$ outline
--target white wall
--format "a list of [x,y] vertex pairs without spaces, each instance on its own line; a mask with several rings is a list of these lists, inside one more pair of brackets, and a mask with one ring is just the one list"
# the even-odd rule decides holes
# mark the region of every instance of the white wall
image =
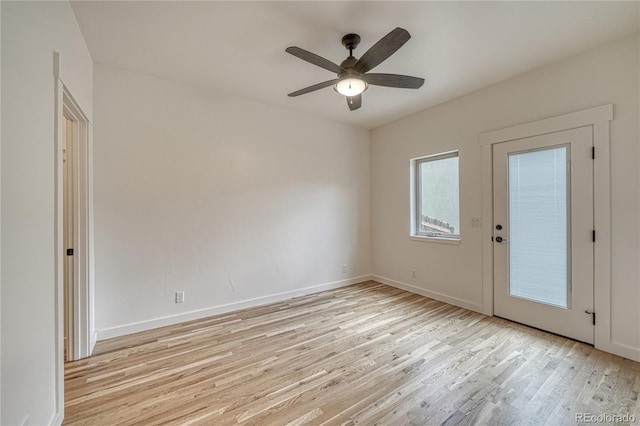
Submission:
[[[640,254],[638,235],[640,227],[638,155],[639,72],[638,37],[634,36],[513,78],[435,107],[372,131],[372,262],[374,275],[390,284],[407,287],[471,309],[485,312],[482,296],[482,228],[471,228],[471,217],[481,217],[483,201],[481,195],[481,150],[477,140],[480,133],[613,102],[615,118],[611,123],[612,293],[611,339],[614,344],[633,350],[640,358],[640,318],[637,304],[640,296],[640,279],[637,265]],[[461,245],[450,245],[412,241],[409,237],[410,222],[409,159],[445,151],[460,149]],[[418,279],[411,279],[410,270],[417,270]],[[491,221],[491,217],[482,217],[483,221]]]
[[[2,320],[2,312],[1,308],[2,304],[2,294],[1,275],[2,277],[1,268],[2,259],[1,252],[1,243],[0,245],[0,423],[2,418],[2,385],[1,387],[2,379],[2,343],[2,326],[1,328]],[[2,21],[2,7],[0,7],[0,51],[1,53],[2,39],[1,35],[2,33],[1,29],[2,27],[1,23]],[[0,83],[2,79],[2,59],[2,55],[0,53]],[[0,225],[1,223],[2,200],[0,195]],[[1,187],[1,147],[0,149],[0,189]],[[1,146],[1,137],[2,133],[1,118],[0,119],[0,148]],[[2,99],[1,92],[1,82],[0,85],[0,100]],[[1,224],[0,227],[0,241],[2,240],[1,235]],[[0,101],[0,118],[1,116],[1,103]]]
[[55,281],[54,232],[54,96],[53,51],[61,52],[60,76],[90,119],[92,115],[92,62],[70,5],[66,2],[1,2],[2,57],[1,196],[1,260],[2,326],[1,387],[2,425],[47,424],[61,420],[60,406],[55,404],[58,385],[56,374],[54,285]]
[[[94,73],[96,122],[94,126],[96,323],[99,339],[272,300],[282,299],[332,286],[361,281],[370,273],[370,160],[368,131],[166,80],[97,65]],[[174,292],[186,290],[186,303],[174,304]],[[348,273],[342,274],[342,264],[348,265]]]

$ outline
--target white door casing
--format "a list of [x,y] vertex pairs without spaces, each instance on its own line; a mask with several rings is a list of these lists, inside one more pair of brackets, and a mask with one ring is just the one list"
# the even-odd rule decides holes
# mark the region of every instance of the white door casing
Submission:
[[73,186],[74,230],[74,245],[73,280],[74,284],[73,305],[74,322],[73,329],[75,359],[83,358],[91,355],[96,336],[93,307],[94,303],[93,220],[93,196],[92,192],[93,166],[93,151],[92,124],[82,110],[60,76],[60,53],[53,52],[54,97],[54,120],[55,220],[54,226],[55,232],[55,343],[56,347],[55,364],[55,378],[56,388],[55,397],[56,413],[51,424],[61,424],[64,416],[64,288],[65,284],[64,265],[67,259],[64,243],[64,204],[63,191],[64,177],[63,157],[65,116],[75,121],[75,129],[73,153],[75,186]]
[[482,149],[482,217],[484,218],[482,228],[482,261],[483,267],[482,279],[483,285],[482,312],[488,315],[494,315],[493,298],[493,244],[492,239],[494,232],[492,221],[493,215],[493,163],[492,148],[494,144],[544,134],[588,126],[592,128],[595,151],[594,172],[594,226],[596,233],[596,241],[594,245],[594,305],[596,316],[596,323],[594,329],[594,346],[601,350],[635,360],[640,362],[640,352],[636,349],[617,342],[612,338],[611,321],[611,215],[610,134],[611,122],[614,118],[614,104],[607,104],[581,110],[482,133],[478,137],[478,142]]

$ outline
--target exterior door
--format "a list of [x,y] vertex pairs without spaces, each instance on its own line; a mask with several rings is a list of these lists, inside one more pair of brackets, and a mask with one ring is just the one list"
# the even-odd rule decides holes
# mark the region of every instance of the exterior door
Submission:
[[588,343],[594,343],[593,295],[594,291],[593,272],[594,259],[593,192],[592,127],[585,127],[501,143],[493,145],[494,235],[494,315]]

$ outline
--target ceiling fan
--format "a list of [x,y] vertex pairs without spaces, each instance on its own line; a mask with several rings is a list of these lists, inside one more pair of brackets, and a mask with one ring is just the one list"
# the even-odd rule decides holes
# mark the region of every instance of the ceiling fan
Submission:
[[353,111],[361,107],[362,101],[362,94],[370,84],[388,87],[418,89],[423,85],[425,79],[404,75],[377,73],[367,73],[372,69],[387,59],[408,41],[411,37],[407,30],[398,27],[382,38],[358,59],[353,56],[353,50],[357,47],[361,40],[360,36],[356,34],[347,34],[342,39],[342,43],[349,52],[349,57],[339,65],[315,54],[295,46],[286,48],[287,52],[301,59],[337,74],[337,78],[316,84],[288,94],[289,97],[294,97],[308,93],[333,85],[335,91],[346,96],[349,109]]

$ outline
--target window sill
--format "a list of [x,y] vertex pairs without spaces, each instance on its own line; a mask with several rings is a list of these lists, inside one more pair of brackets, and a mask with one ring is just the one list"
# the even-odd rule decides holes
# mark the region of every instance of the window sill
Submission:
[[425,242],[430,242],[442,244],[460,245],[462,239],[456,239],[442,238],[425,236],[415,235],[410,235],[410,239],[414,241]]

